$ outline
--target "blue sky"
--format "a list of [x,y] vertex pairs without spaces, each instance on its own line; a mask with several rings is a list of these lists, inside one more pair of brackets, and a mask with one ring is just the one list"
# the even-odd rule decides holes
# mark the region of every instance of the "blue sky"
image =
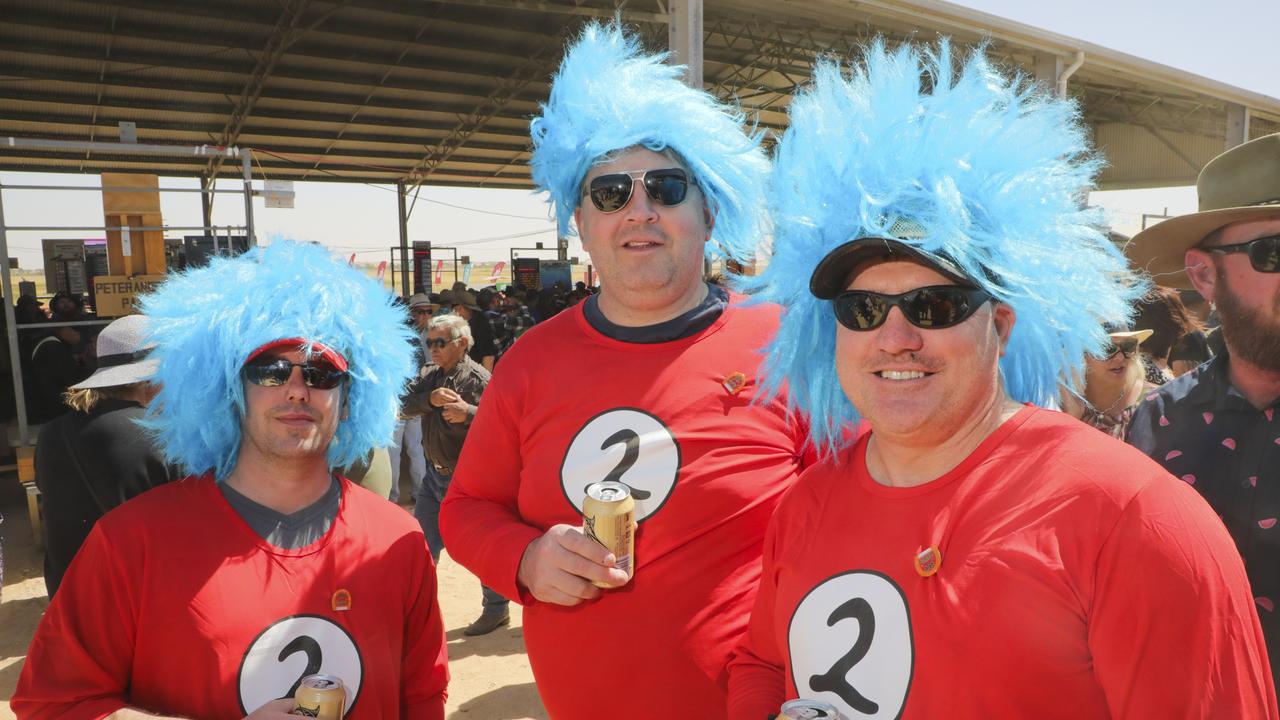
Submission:
[[[1185,0],[1077,0],[1073,2],[1042,2],[1035,0],[963,0],[959,4],[1165,64],[1280,99],[1280,45],[1274,38],[1280,27],[1280,0],[1218,0],[1208,3]],[[442,244],[467,243],[459,252],[480,260],[507,259],[509,246],[531,246],[538,240],[553,248],[556,236],[542,197],[526,191],[424,188],[410,221],[410,239]],[[398,243],[395,194],[390,188],[326,183],[298,183],[295,209],[264,209],[260,200],[254,203],[259,238],[284,236],[318,241],[345,256],[355,251],[362,262],[374,263],[389,257],[388,248]],[[9,225],[98,225],[102,222],[100,197],[95,193],[4,191],[5,219]],[[1091,201],[1109,209],[1115,229],[1131,233],[1137,229],[1141,213],[1185,213],[1196,209],[1193,188],[1095,193]],[[200,225],[198,195],[184,193],[162,195],[164,219],[168,225]],[[39,266],[40,237],[84,237],[85,233],[10,233],[10,255],[18,257],[23,267]],[[97,184],[97,177],[0,173],[3,183],[66,184]],[[220,195],[215,208],[215,224],[240,224],[243,220],[242,201],[234,195]],[[168,186],[195,187],[194,180],[162,180]],[[571,255],[584,255],[575,241],[571,241]]]

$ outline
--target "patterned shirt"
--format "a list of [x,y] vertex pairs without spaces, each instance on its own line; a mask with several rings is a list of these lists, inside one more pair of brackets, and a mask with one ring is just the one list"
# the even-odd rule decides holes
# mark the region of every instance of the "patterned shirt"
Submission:
[[1280,485],[1280,399],[1259,411],[1229,382],[1229,357],[1224,353],[1153,392],[1139,406],[1130,425],[1127,441],[1164,466],[1169,472],[1193,486],[1206,499],[1223,520],[1244,559],[1275,674],[1280,665],[1280,616],[1275,608],[1280,599]]

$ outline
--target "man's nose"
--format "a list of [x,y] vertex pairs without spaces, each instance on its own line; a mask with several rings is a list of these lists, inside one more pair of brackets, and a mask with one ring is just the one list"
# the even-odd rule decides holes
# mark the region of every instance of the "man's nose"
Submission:
[[632,193],[628,203],[623,212],[626,219],[634,221],[650,221],[657,217],[656,204],[649,196],[641,179],[632,179]]
[[305,383],[302,372],[302,368],[298,366],[293,366],[289,378],[285,386],[288,398],[304,401],[308,400],[310,388]]
[[909,322],[900,308],[895,306],[890,308],[883,324],[876,331],[876,342],[879,350],[889,354],[918,351],[922,348],[923,338],[922,330]]

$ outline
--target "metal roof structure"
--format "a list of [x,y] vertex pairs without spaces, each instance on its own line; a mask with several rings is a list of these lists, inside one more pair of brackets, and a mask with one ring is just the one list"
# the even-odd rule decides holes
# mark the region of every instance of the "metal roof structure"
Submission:
[[[613,18],[618,2],[599,0],[0,0],[0,136],[113,143],[121,136],[120,122],[135,123],[139,143],[252,147],[256,175],[274,179],[421,183],[495,188],[529,187],[528,121],[545,95],[566,42],[586,20]],[[820,54],[840,54],[872,37],[931,40],[944,33],[965,44],[988,38],[993,56],[1049,83],[1071,70],[1066,91],[1082,100],[1086,120],[1112,164],[1100,180],[1105,189],[1192,183],[1202,165],[1229,145],[1280,129],[1280,101],[1110,50],[935,0],[630,0],[620,12],[654,48],[666,47],[674,2],[701,4],[704,85],[719,96],[735,98],[767,128],[782,129],[788,100]],[[0,169],[88,173],[137,170],[171,176],[241,176],[239,167],[205,156],[146,158],[103,151],[38,150],[0,147]]]

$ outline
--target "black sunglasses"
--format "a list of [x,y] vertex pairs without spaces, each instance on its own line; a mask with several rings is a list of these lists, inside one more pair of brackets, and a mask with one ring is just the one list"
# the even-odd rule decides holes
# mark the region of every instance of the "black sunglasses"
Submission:
[[686,199],[689,182],[688,174],[681,168],[632,171],[602,175],[591,180],[586,191],[595,207],[603,213],[612,213],[622,210],[630,201],[636,180],[642,183],[649,197],[662,205],[670,207],[679,205]]
[[460,338],[455,338],[448,340],[440,338],[429,338],[424,342],[429,349],[441,349]]
[[307,363],[303,364],[293,363],[284,358],[275,358],[260,362],[255,362],[244,366],[242,373],[244,378],[253,384],[264,387],[276,387],[284,385],[288,382],[294,367],[300,367],[304,384],[311,389],[330,390],[338,387],[349,374],[345,371],[339,370],[326,363]]
[[1247,253],[1252,267],[1255,271],[1263,273],[1273,273],[1280,272],[1280,235],[1273,235],[1255,239],[1251,241],[1238,244],[1201,248],[1207,252],[1223,254],[1238,253]]
[[1135,340],[1129,340],[1116,343],[1110,342],[1102,348],[1100,355],[1104,361],[1109,361],[1118,353],[1122,353],[1125,359],[1131,359],[1137,352],[1139,343]]
[[938,329],[957,325],[969,317],[992,297],[982,289],[957,286],[928,286],[895,295],[859,290],[845,291],[833,300],[834,311],[840,324],[853,331],[870,331],[883,325],[892,307],[898,307],[909,322],[917,327],[928,329]]

